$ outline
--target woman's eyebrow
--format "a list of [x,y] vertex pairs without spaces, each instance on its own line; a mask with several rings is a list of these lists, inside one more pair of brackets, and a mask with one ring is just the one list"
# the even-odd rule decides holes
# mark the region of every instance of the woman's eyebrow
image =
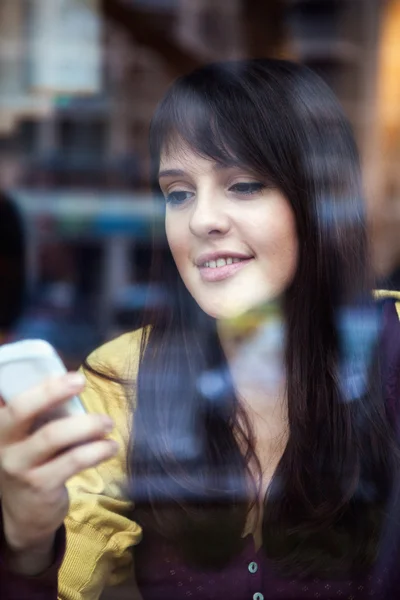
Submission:
[[[184,176],[188,174],[182,169],[166,169],[160,171],[158,175],[159,178],[175,176]],[[213,169],[218,171],[222,170],[226,170],[236,168],[239,166],[236,164],[229,164],[216,162],[213,166]]]
[[184,176],[186,175],[185,171],[184,171],[180,169],[166,169],[168,170],[164,170],[160,171],[158,176],[159,178],[175,176]]
[[[182,177],[187,176],[187,172],[181,169],[164,169],[160,171],[158,175],[159,179],[167,177]],[[233,161],[229,163],[227,162],[221,163],[223,162],[215,162],[212,168],[216,171],[232,170],[235,169],[244,168],[238,163]]]

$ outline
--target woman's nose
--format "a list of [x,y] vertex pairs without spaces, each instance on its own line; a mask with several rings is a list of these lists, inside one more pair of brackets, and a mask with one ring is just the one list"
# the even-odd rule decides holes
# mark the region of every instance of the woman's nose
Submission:
[[194,203],[190,218],[189,226],[192,233],[196,236],[201,237],[213,235],[224,235],[230,230],[230,220],[223,201],[219,199],[214,195],[208,193],[198,194]]

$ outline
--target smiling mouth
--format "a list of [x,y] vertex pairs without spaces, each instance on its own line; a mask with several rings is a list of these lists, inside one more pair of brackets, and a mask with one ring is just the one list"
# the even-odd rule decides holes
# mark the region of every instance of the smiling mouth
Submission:
[[241,258],[229,258],[220,258],[216,260],[208,261],[198,267],[202,279],[207,282],[215,282],[224,280],[234,275],[241,270],[252,261],[255,257]]
[[227,258],[220,258],[216,260],[212,260],[205,262],[202,266],[201,264],[201,268],[212,268],[214,269],[241,262],[249,259],[240,258],[234,257],[236,258],[229,257]]

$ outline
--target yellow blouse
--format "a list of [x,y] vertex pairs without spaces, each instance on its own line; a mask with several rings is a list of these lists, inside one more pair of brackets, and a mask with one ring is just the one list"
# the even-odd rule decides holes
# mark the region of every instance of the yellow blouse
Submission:
[[[115,421],[115,428],[110,436],[119,443],[119,451],[116,456],[97,467],[86,470],[69,481],[70,509],[66,522],[67,536],[67,551],[59,576],[59,600],[96,600],[106,586],[118,584],[129,576],[133,563],[131,547],[141,540],[141,527],[127,517],[132,507],[123,491],[126,481],[126,459],[128,451],[129,434],[136,397],[128,398],[121,386],[86,373],[87,384],[81,398],[88,412],[107,414]],[[92,366],[114,372],[120,376],[137,373],[141,331],[123,335],[99,348],[88,359]]]

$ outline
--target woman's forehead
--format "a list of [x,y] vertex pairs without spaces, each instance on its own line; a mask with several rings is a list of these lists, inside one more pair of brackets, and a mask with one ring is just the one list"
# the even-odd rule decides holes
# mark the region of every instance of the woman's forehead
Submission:
[[187,145],[167,151],[160,154],[159,177],[175,174],[178,175],[180,171],[184,174],[190,173],[194,174],[206,171],[214,170],[217,166],[216,161],[210,158],[202,156],[194,149]]
[[160,157],[160,168],[166,164],[176,163],[185,164],[191,163],[195,159],[200,157],[200,153],[185,140],[178,136],[174,136],[165,142],[161,148]]
[[163,147],[160,154],[159,173],[173,169],[177,170],[188,171],[210,169],[217,171],[234,168],[247,168],[241,161],[233,158],[228,158],[224,161],[218,160],[210,156],[204,155],[197,149],[191,146],[185,141],[180,139]]

